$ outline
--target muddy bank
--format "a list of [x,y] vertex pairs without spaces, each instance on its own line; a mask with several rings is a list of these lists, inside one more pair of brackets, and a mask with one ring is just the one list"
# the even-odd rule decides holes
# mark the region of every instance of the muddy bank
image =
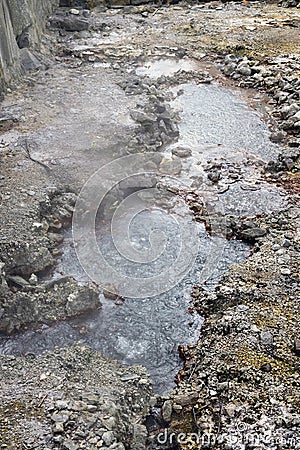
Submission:
[[[3,224],[0,247],[1,251],[1,311],[0,325],[1,331],[10,334],[15,331],[21,330],[30,325],[41,323],[52,323],[100,307],[99,290],[92,284],[81,286],[70,277],[61,277],[54,282],[49,280],[44,282],[46,273],[54,264],[58,252],[57,247],[62,239],[60,231],[70,223],[74,202],[74,194],[68,193],[62,194],[53,192],[49,194],[40,192],[38,196],[36,192],[22,188],[22,192],[10,192],[6,195],[2,194],[1,208],[6,217],[6,224]],[[13,220],[14,228],[10,227]]]
[[49,324],[72,317],[77,316],[90,310],[94,310],[101,307],[101,303],[99,297],[99,291],[94,285],[80,286],[71,278],[60,278],[58,281],[41,284],[37,287],[32,286],[19,276],[10,276],[6,279],[13,284],[22,285],[23,290],[13,295],[9,295],[3,298],[1,304],[1,310],[0,331],[8,334],[25,329],[30,325]]

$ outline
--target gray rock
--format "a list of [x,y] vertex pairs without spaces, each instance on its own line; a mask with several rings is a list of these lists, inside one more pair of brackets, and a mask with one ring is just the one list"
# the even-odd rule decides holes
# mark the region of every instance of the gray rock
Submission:
[[283,162],[288,169],[289,170],[291,170],[295,165],[295,161],[294,163],[293,159],[289,158],[285,158],[284,157]]
[[13,257],[4,262],[6,262],[6,270],[11,272],[16,273],[27,276],[33,273],[39,272],[53,265],[54,261],[52,256],[47,247],[40,246],[38,249],[34,246],[27,246],[25,242],[20,245],[16,246],[16,248],[10,247],[14,250]]
[[26,280],[20,276],[7,276],[7,280],[12,282],[14,284],[22,288],[30,286],[30,283]]
[[270,136],[270,140],[273,142],[277,143],[282,142],[285,138],[285,133],[281,131],[275,131],[277,132],[272,132]]
[[59,423],[65,423],[67,422],[69,418],[69,414],[65,412],[56,412],[51,416],[51,420],[54,422]]
[[35,56],[34,54],[30,52],[28,48],[23,48],[19,50],[20,54],[20,57],[21,67],[23,71],[24,72],[38,70],[42,66],[40,62]]
[[109,449],[112,450],[125,450],[125,447],[123,443],[119,442],[116,442],[110,446]]
[[31,27],[26,27],[18,37],[17,35],[17,43],[19,48],[21,49],[30,47],[30,35],[29,28]]
[[221,171],[217,169],[210,171],[207,176],[209,180],[213,182],[213,183],[217,183],[221,178]]
[[64,440],[63,443],[63,448],[67,450],[77,450],[79,447],[74,443],[70,440]]
[[18,122],[18,119],[15,117],[11,115],[1,115],[0,120],[0,131],[4,132],[9,130],[10,129],[14,126],[14,124]]
[[160,120],[159,123],[159,129],[166,135],[168,134],[168,130],[164,121],[162,120]]
[[296,121],[299,121],[300,119],[300,108],[299,108],[298,112],[293,115],[292,118],[293,119]]
[[233,62],[228,64],[224,67],[223,71],[224,73],[224,74],[228,76],[232,75],[235,70],[237,66],[237,64]]
[[283,130],[287,130],[286,131],[290,130],[294,128],[294,121],[290,119],[288,120],[283,121],[281,125]]
[[51,281],[31,288],[30,292],[19,291],[13,297],[6,301],[3,308],[4,312],[0,320],[0,330],[9,333],[27,324],[35,322],[43,323],[78,315],[86,311],[97,308],[102,305],[99,299],[99,291],[94,285],[90,284],[82,286],[70,277],[65,277],[60,279]]
[[53,432],[56,433],[61,434],[59,433],[64,433],[64,424],[61,422],[56,422],[53,427]]
[[131,381],[135,381],[139,379],[139,376],[136,374],[125,374],[121,377],[121,381],[126,382]]
[[273,336],[271,332],[269,331],[261,331],[260,336],[260,340],[263,346],[272,346],[273,344]]
[[167,159],[169,158],[164,158],[160,164],[159,167],[160,172],[161,172],[168,175],[173,175],[178,174],[181,172],[182,166],[180,159],[176,157],[177,158]]
[[224,63],[227,65],[234,62],[234,63],[237,62],[238,59],[236,55],[232,54],[229,54],[225,56]]
[[297,338],[294,342],[294,353],[297,355],[295,356],[300,356],[300,340],[298,339]]
[[91,11],[87,9],[84,9],[82,12],[83,17],[86,17],[87,18],[91,16]]
[[175,403],[181,406],[187,406],[196,404],[199,398],[199,394],[196,392],[192,392],[194,393],[183,395],[178,395],[174,397],[174,403]]
[[250,76],[252,72],[250,67],[248,63],[243,61],[242,62],[238,64],[237,69],[236,69],[239,74],[246,76]]
[[287,119],[293,116],[300,110],[300,106],[296,103],[293,103],[293,104],[286,106],[283,107],[281,111],[281,114],[283,119]]
[[167,400],[163,403],[162,410],[162,417],[165,422],[170,422],[172,414],[172,409],[173,401],[171,400]]
[[254,228],[249,228],[242,231],[241,232],[240,234],[241,238],[249,241],[253,241],[258,238],[266,235],[267,230],[262,228],[256,227],[252,227]]
[[148,113],[141,111],[137,110],[133,110],[130,114],[132,119],[135,120],[135,121],[143,124],[144,123],[152,123],[157,121],[157,117],[153,114],[152,113]]
[[192,154],[192,150],[190,148],[182,147],[177,147],[173,149],[172,150],[172,154],[176,156],[181,158],[185,158],[191,156]]
[[63,29],[71,32],[87,30],[89,29],[89,21],[85,18],[78,16],[74,15],[70,15],[68,16],[54,16],[50,19],[50,23],[52,27]]
[[173,409],[176,413],[180,413],[182,411],[183,407],[181,405],[175,404],[173,405]]
[[55,407],[59,410],[61,410],[68,409],[69,405],[69,403],[65,400],[59,400],[55,402]]
[[104,289],[103,290],[103,294],[105,298],[112,300],[117,300],[119,297],[119,293],[118,295],[117,289],[115,286],[111,285],[106,285]]
[[70,317],[75,316],[81,313],[86,310],[91,309],[95,309],[101,305],[99,298],[99,294],[97,289],[96,289],[92,285],[88,286],[79,286],[77,290],[75,290],[68,296],[66,305],[65,307],[66,315]]
[[36,276],[33,272],[31,275],[31,277],[30,275],[28,282],[29,280],[30,285],[34,286],[37,285],[38,281],[38,279],[37,274]]
[[268,363],[264,364],[259,368],[262,370],[262,371],[267,373],[271,372],[272,368],[270,364]]
[[113,431],[108,431],[103,434],[102,438],[104,442],[108,447],[114,443],[116,439],[114,435]]

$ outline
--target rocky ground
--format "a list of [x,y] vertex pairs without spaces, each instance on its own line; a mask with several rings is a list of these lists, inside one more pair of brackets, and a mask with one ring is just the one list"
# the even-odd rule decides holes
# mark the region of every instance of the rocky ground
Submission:
[[[259,169],[263,180],[286,191],[289,198],[287,207],[270,215],[235,220],[227,216],[228,237],[238,237],[254,244],[247,262],[232,267],[213,292],[204,291],[202,286],[195,286],[192,293],[193,307],[205,320],[198,344],[179,349],[185,365],[177,377],[178,387],[165,397],[154,397],[148,376],[143,368],[125,368],[80,345],[40,355],[2,356],[0,373],[1,393],[0,417],[1,448],[75,449],[79,448],[142,449],[147,445],[153,448],[259,448],[263,449],[300,448],[299,423],[299,234],[300,224],[299,195],[300,113],[299,10],[296,2],[286,2],[282,6],[252,2],[248,4],[211,2],[203,4],[162,7],[151,5],[89,10],[62,8],[50,19],[45,54],[21,83],[11,86],[2,105],[0,124],[1,211],[2,229],[0,246],[1,274],[0,331],[10,334],[43,323],[47,325],[101,307],[97,285],[82,285],[69,277],[49,281],[49,270],[55,263],[62,237],[61,231],[70,224],[77,193],[97,166],[117,156],[143,151],[161,151],[178,138],[179,117],[169,104],[173,97],[167,89],[186,81],[201,83],[215,82],[232,89],[240,88],[247,102],[264,113],[271,130],[270,140],[281,144],[280,156]],[[191,59],[197,63],[197,69],[151,79],[137,75],[135,69],[150,58],[166,58]],[[166,173],[180,173],[181,159],[190,156],[181,149],[174,152],[171,162],[158,162]],[[207,172],[211,184],[217,186],[225,170],[211,166]],[[195,195],[190,206],[197,220],[206,220],[198,201]],[[161,408],[159,420],[148,418],[148,437],[144,420],[156,406]],[[202,445],[202,436],[211,442]]]
[[[298,322],[299,308],[298,304],[299,288],[298,270],[299,246],[299,207],[291,207],[288,211],[263,219],[263,226],[269,229],[268,238],[259,238],[253,249],[253,254],[246,263],[234,266],[222,280],[213,293],[207,294],[201,287],[195,286],[193,293],[195,309],[207,317],[198,344],[183,350],[186,365],[179,375],[179,384],[172,397],[173,407],[173,427],[181,432],[194,433],[206,440],[217,439],[216,448],[240,448],[244,445],[253,445],[248,448],[299,448],[298,428],[299,420],[299,337]],[[189,404],[182,407],[181,398],[190,396]],[[198,440],[192,435],[190,446]]]
[[59,448],[67,449],[88,448],[92,449],[107,448],[122,450],[129,445],[134,448],[144,448],[148,432],[142,423],[151,402],[151,385],[146,370],[141,367],[124,369],[118,363],[103,358],[96,352],[81,346],[75,346],[64,350],[60,350],[37,357],[30,355],[22,358],[8,357],[1,357],[1,434],[2,448]]

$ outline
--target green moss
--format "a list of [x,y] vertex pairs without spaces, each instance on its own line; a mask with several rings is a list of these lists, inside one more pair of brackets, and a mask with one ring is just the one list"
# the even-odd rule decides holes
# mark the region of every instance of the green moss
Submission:
[[272,366],[272,375],[279,378],[287,384],[293,385],[294,379],[295,371],[292,364],[287,360],[282,360],[269,356],[262,352],[258,350],[254,350],[250,348],[245,344],[242,346],[240,346],[236,354],[237,360],[240,366],[246,367],[250,367],[256,369],[260,369],[261,366],[268,363]]

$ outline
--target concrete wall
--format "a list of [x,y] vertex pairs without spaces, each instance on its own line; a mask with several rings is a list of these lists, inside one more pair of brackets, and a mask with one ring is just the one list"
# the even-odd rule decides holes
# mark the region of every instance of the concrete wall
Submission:
[[52,12],[54,8],[58,6],[59,0],[0,0],[0,92],[3,90],[4,86],[12,80],[20,75],[21,71],[21,66],[22,50],[18,47],[28,47],[32,49],[37,49],[45,26],[45,18]]

